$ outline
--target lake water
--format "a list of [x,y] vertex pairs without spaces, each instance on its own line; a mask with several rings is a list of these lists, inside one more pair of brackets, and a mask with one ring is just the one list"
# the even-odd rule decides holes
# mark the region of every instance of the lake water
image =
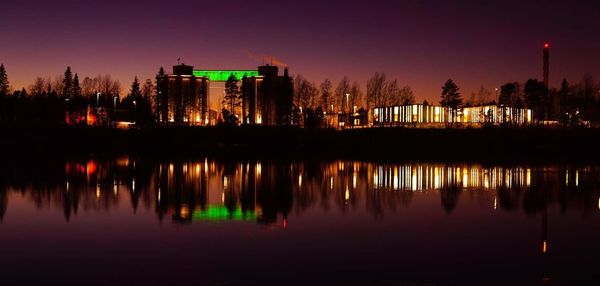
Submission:
[[52,160],[11,160],[0,163],[0,285],[36,284],[113,285],[559,285],[597,285],[600,277],[600,167],[592,165],[487,165],[467,163],[375,163],[351,161],[320,162],[197,160],[159,160],[123,156],[116,158],[88,158],[70,161]]

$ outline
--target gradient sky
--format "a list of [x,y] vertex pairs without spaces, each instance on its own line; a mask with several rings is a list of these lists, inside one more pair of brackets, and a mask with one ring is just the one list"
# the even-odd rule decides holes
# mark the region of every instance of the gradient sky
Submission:
[[272,57],[287,63],[293,75],[301,74],[311,80],[320,81],[328,77],[336,83],[344,75],[360,82],[364,90],[366,79],[376,71],[381,71],[405,84],[412,86],[418,100],[427,99],[437,101],[444,81],[450,77],[459,84],[465,97],[483,85],[490,89],[509,81],[521,81],[542,75],[542,43],[551,42],[551,85],[557,86],[562,78],[578,82],[586,71],[600,78],[600,1],[392,1],[388,0],[344,1],[309,0],[305,1],[262,0],[196,1],[129,1],[59,1],[3,0],[0,6],[0,61],[6,65],[13,88],[27,87],[37,76],[45,77],[59,75],[69,64],[81,77],[107,73],[119,79],[126,90],[135,75],[143,79],[152,77],[160,66],[169,67],[177,63],[177,58],[198,68],[217,69],[254,68]]

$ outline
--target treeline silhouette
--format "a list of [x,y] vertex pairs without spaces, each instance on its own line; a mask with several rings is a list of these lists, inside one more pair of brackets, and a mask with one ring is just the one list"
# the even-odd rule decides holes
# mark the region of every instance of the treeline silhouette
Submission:
[[[149,126],[155,124],[160,102],[157,90],[157,79],[148,79],[141,82],[135,76],[129,89],[124,90],[120,82],[109,75],[101,75],[81,78],[68,67],[62,75],[51,78],[36,77],[27,89],[11,90],[8,74],[4,66],[0,64],[0,125],[62,125],[66,123],[85,125],[83,118],[88,108],[103,109],[111,118],[118,117],[118,111],[126,111],[133,115],[138,126]],[[565,125],[580,125],[582,121],[593,122],[600,122],[600,86],[590,74],[586,74],[578,83],[573,84],[564,79],[559,87],[546,87],[544,83],[536,79],[528,79],[525,83],[509,82],[492,91],[482,86],[477,93],[472,93],[467,98],[461,93],[459,85],[450,79],[443,86],[440,91],[440,105],[456,108],[477,105],[502,105],[531,108],[534,112],[534,118],[541,121],[557,121]],[[293,121],[301,125],[315,127],[328,125],[325,118],[319,115],[324,112],[328,114],[348,114],[369,112],[373,107],[412,104],[416,102],[415,95],[411,87],[407,85],[402,86],[397,79],[388,79],[384,73],[377,72],[367,80],[365,93],[357,81],[352,81],[345,77],[336,85],[326,78],[320,85],[298,74],[294,81],[293,105],[292,116],[298,117],[310,115],[308,119],[297,119]],[[158,79],[164,73],[162,67],[157,74]],[[431,104],[425,100],[423,104]]]
[[4,65],[0,65],[0,125],[11,126],[61,126],[67,123],[71,125],[86,125],[86,113],[88,108],[103,109],[112,117],[119,109],[133,113],[141,126],[153,123],[151,107],[152,96],[155,91],[153,80],[148,79],[142,84],[135,76],[130,89],[126,91],[125,97],[121,97],[123,90],[120,82],[109,75],[98,75],[94,77],[87,77],[80,79],[78,73],[74,74],[68,66],[63,75],[52,78],[36,77],[29,88],[11,91],[7,73]]

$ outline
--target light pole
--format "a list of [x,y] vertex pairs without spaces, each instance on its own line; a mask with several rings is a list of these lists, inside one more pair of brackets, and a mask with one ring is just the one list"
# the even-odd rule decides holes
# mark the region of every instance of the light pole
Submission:
[[499,98],[498,96],[499,88],[495,88],[495,90],[496,96],[495,94],[496,105],[500,104],[499,103]]
[[117,96],[114,96],[113,99],[114,99],[113,112],[113,120],[115,127],[116,125],[116,113],[117,109],[116,111],[117,101]]
[[346,123],[343,125],[349,124],[350,119],[349,108],[349,98],[350,94],[348,93],[344,94],[346,95],[346,106],[345,110],[346,114]]
[[99,108],[99,98],[101,94],[100,92],[97,92],[96,96],[97,94],[97,108]]
[[136,100],[133,100],[134,110],[134,124],[137,124],[137,104]]

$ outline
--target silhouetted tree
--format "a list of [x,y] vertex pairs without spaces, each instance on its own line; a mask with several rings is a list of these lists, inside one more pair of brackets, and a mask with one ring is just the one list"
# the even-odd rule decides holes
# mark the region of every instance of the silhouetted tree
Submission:
[[400,105],[400,89],[398,85],[398,81],[395,79],[390,81],[385,84],[383,91],[383,105],[386,106],[396,105]]
[[323,110],[327,111],[327,113],[329,113],[333,112],[333,109],[331,108],[332,96],[331,90],[332,86],[332,82],[328,79],[326,79],[321,83],[320,88],[320,93],[321,91],[320,100],[320,106],[321,106]]
[[573,113],[571,106],[570,97],[572,96],[572,92],[571,87],[566,79],[563,79],[560,88],[558,92],[559,102],[559,116],[562,120],[563,124],[569,124],[569,113]]
[[99,90],[98,84],[98,80],[97,76],[96,78],[85,77],[81,83],[81,92],[83,96],[91,100],[93,99],[95,104],[95,101],[99,99],[96,94]]
[[508,83],[500,87],[500,89],[499,104],[503,104],[505,105],[512,106],[514,105],[513,98],[514,98],[516,93],[517,93],[517,86],[513,83]]
[[122,106],[125,110],[129,110],[133,114],[136,125],[141,126],[146,126],[152,124],[153,120],[153,116],[151,106],[150,98],[143,96],[140,88],[140,84],[137,75],[131,85],[130,91],[127,97],[122,101]]
[[151,79],[146,79],[141,89],[141,96],[145,98],[146,100],[150,101],[154,92],[155,88],[154,84]]
[[0,64],[0,96],[7,96],[10,92],[10,87],[7,73],[5,68],[3,64]]
[[492,92],[484,87],[485,86],[480,86],[480,88],[477,93],[477,101],[473,103],[475,104],[473,105],[486,105],[490,103],[491,102]]
[[350,93],[350,113],[353,113],[354,111],[353,109],[355,106],[360,107],[362,106],[361,101],[362,101],[363,93],[360,85],[357,81],[353,81]]
[[235,107],[239,106],[240,92],[238,86],[238,79],[232,73],[227,80],[225,84],[225,96],[223,101],[223,105],[225,106],[229,105],[229,115],[235,116]]
[[600,120],[599,100],[598,95],[599,95],[600,87],[596,84],[594,79],[590,73],[586,73],[583,77],[579,84],[574,87],[574,95],[576,102],[577,108],[580,112],[581,116],[584,120],[591,120],[596,121]]
[[140,84],[137,76],[135,76],[131,86],[130,95],[135,101],[141,97]]
[[345,75],[340,82],[338,84],[335,91],[335,101],[337,102],[338,108],[338,112],[347,112],[348,110],[349,98],[351,90],[351,87],[349,79]]
[[546,114],[544,106],[546,102],[546,92],[547,88],[543,82],[536,79],[530,79],[525,83],[524,90],[525,100],[528,108],[532,109],[536,118],[546,118],[547,114]]
[[295,99],[293,116],[294,118],[294,123],[300,125],[302,124],[303,115],[303,111],[309,109],[313,109],[317,104],[317,99],[319,92],[315,84],[309,81],[299,74],[294,81],[294,97]]
[[454,119],[457,113],[457,109],[462,105],[462,100],[459,87],[457,85],[452,79],[448,79],[442,88],[442,92],[440,104],[442,106],[451,108],[451,115]]
[[400,94],[400,99],[399,101],[400,105],[405,105],[414,104],[415,102],[415,98],[414,93],[411,87],[407,85],[401,88],[400,91],[399,96]]
[[71,98],[73,89],[73,76],[70,67],[68,66],[64,74],[64,76],[62,82],[62,96],[66,98]]
[[81,89],[78,75],[76,72],[75,75],[73,79],[72,93],[73,97],[77,98],[81,96]]
[[367,106],[367,110],[371,110],[371,107],[381,107],[384,105],[383,98],[384,88],[386,84],[386,77],[385,73],[380,73],[376,72],[372,77],[368,79],[367,84],[366,102]]
[[154,116],[158,122],[162,122],[164,123],[168,122],[168,99],[167,88],[168,83],[165,72],[163,67],[160,68],[155,78],[156,84],[155,88],[156,88],[154,96]]

